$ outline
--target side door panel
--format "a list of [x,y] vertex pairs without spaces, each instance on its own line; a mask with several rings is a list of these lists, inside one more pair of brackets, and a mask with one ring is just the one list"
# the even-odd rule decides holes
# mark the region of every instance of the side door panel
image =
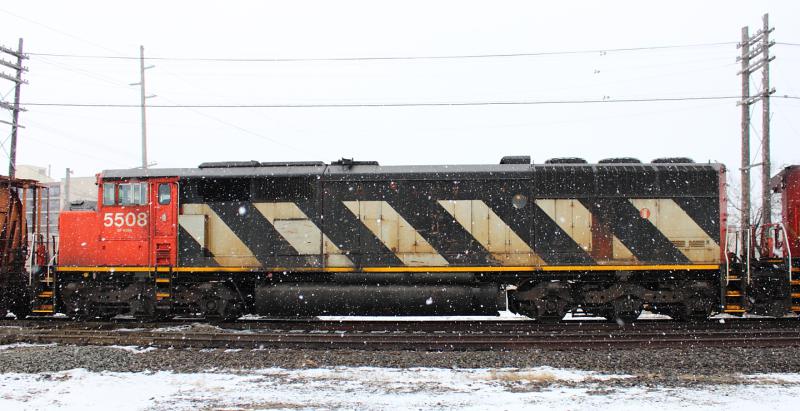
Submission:
[[151,240],[150,266],[175,266],[177,259],[177,231],[178,189],[177,178],[159,179],[150,180],[150,192]]

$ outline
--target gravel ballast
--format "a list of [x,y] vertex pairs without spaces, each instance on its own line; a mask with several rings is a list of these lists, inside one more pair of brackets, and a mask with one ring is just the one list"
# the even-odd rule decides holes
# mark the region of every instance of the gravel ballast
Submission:
[[33,373],[52,372],[81,368],[91,371],[137,372],[148,371],[171,371],[179,373],[247,370],[277,367],[286,369],[352,366],[403,368],[420,367],[445,368],[528,368],[545,366],[644,376],[659,379],[679,379],[687,376],[712,377],[741,374],[774,373],[800,373],[800,359],[795,348],[746,348],[646,349],[566,351],[544,350],[459,352],[324,350],[273,349],[243,350],[152,349],[138,351],[124,348],[93,346],[33,346],[22,345],[8,347],[0,352],[0,368],[1,372]]

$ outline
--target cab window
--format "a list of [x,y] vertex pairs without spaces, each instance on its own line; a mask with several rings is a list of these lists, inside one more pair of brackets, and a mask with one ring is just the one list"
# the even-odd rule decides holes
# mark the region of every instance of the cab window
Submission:
[[144,205],[148,203],[147,198],[147,183],[124,183],[118,185],[118,195],[119,205]]
[[103,205],[107,206],[116,204],[116,192],[114,183],[103,183]]
[[171,200],[171,189],[169,184],[161,183],[163,184],[159,184],[158,193],[158,203],[161,205],[168,205]]

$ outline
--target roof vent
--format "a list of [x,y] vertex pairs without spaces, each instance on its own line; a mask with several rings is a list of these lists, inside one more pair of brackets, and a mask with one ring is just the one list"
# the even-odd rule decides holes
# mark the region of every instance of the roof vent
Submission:
[[340,158],[342,159],[331,162],[331,165],[337,165],[349,167],[365,165],[370,166],[377,166],[380,164],[376,161],[358,161],[351,158]]
[[71,211],[79,211],[83,210],[87,211],[92,210],[92,211],[96,210],[97,201],[79,200],[74,200],[69,203],[68,209]]
[[321,161],[293,161],[291,162],[262,162],[258,165],[261,167],[287,167],[294,166],[298,167],[303,166],[310,167],[319,166],[323,166],[326,164]]
[[241,161],[219,162],[204,162],[197,167],[201,169],[208,168],[235,168],[252,167],[256,167],[260,166],[260,162],[253,160],[249,161]]
[[530,164],[531,162],[531,157],[529,156],[505,156],[501,158],[500,164]]
[[640,164],[641,162],[640,160],[635,158],[629,157],[620,157],[616,158],[611,158],[603,159],[598,162],[600,164]]
[[576,157],[565,157],[561,158],[552,158],[545,161],[545,164],[585,164],[589,163],[585,159]]
[[691,158],[685,157],[666,157],[664,158],[658,158],[651,161],[651,163],[657,163],[655,164],[662,163],[674,164],[689,163],[694,163],[694,162]]
[[260,162],[253,160],[249,161],[214,162],[204,162],[197,167],[201,169],[212,168],[235,168],[258,167],[279,167],[302,166],[323,166],[326,164],[321,161],[307,161],[285,162]]

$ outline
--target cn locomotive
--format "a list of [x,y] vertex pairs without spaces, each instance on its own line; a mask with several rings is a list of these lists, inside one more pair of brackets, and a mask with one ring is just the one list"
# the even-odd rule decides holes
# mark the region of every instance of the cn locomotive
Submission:
[[726,169],[719,163],[698,164],[687,158],[665,158],[646,163],[630,158],[607,159],[593,165],[579,158],[553,159],[534,165],[527,156],[513,156],[491,165],[380,166],[377,162],[359,161],[263,163],[258,161],[205,163],[196,168],[108,170],[98,175],[98,208],[60,213],[60,238],[52,290],[39,290],[34,304],[78,318],[199,316],[208,319],[233,319],[249,313],[264,316],[381,315],[496,315],[505,309],[540,321],[557,321],[569,313],[631,322],[645,309],[681,320],[701,319],[717,313],[783,315],[800,309],[800,281],[793,279],[799,253],[800,168],[789,167],[775,178],[775,188],[783,197],[783,223],[740,232],[727,228]]

